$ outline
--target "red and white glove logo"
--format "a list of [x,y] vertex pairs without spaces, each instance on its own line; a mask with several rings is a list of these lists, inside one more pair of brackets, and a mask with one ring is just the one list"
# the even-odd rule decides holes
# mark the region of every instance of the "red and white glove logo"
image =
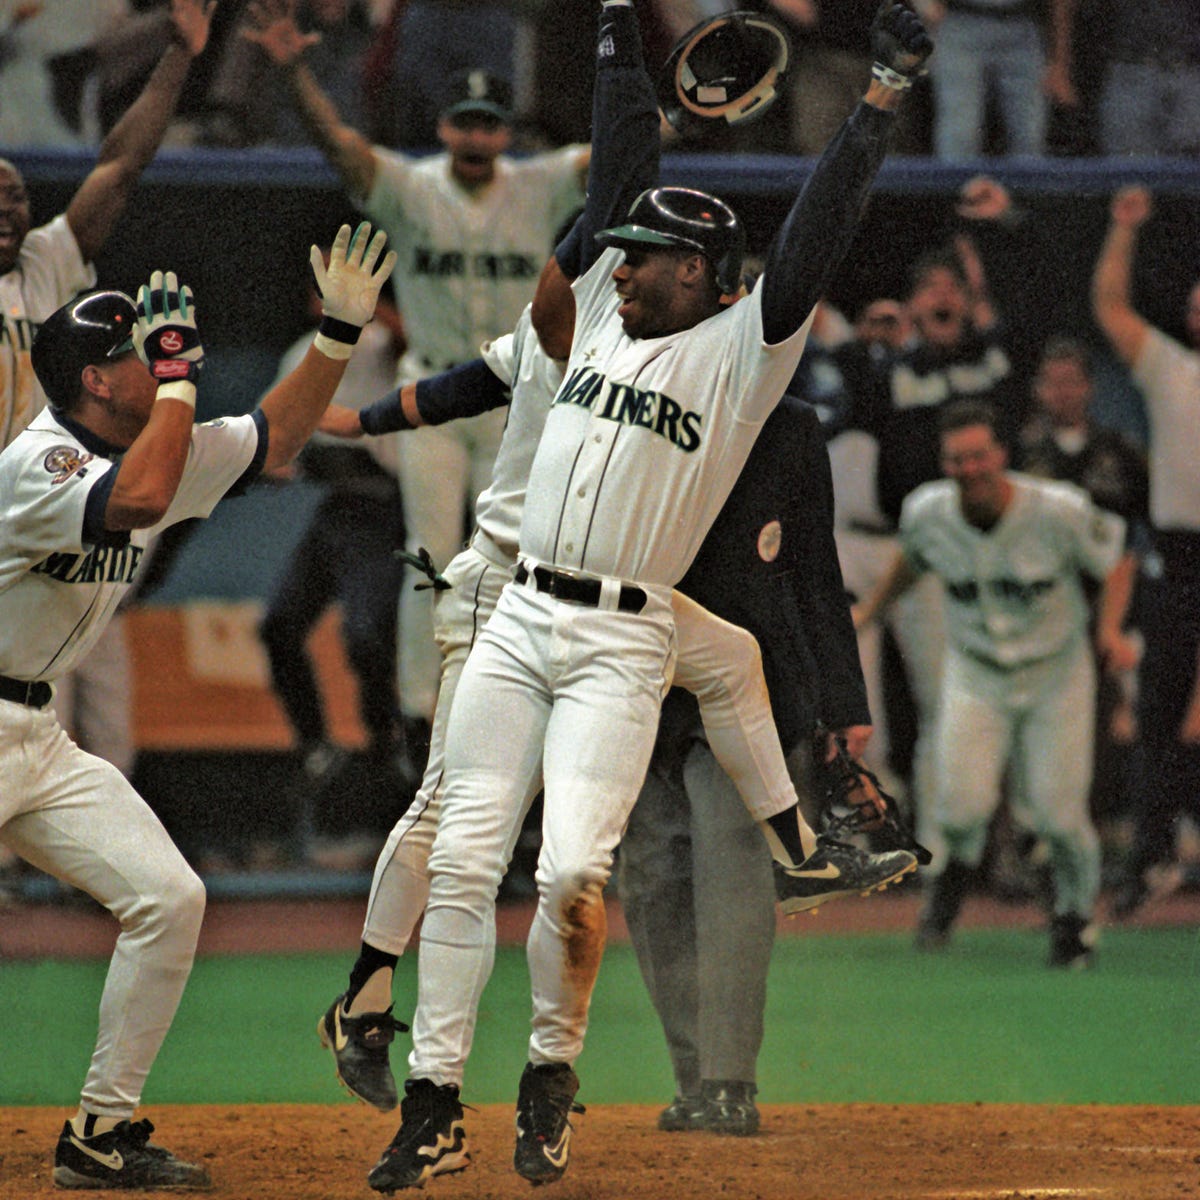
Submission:
[[159,347],[162,352],[172,356],[180,353],[184,347],[184,341],[180,331],[173,329],[166,329],[160,336]]

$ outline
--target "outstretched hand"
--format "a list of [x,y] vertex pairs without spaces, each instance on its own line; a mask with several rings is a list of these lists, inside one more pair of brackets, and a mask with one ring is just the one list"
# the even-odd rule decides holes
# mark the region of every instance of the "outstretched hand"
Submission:
[[286,67],[299,60],[307,49],[321,40],[321,35],[315,32],[303,33],[295,21],[295,0],[254,0],[247,10],[253,25],[242,30],[242,36],[260,47],[275,66]]
[[193,58],[201,54],[207,46],[212,18],[217,6],[217,0],[170,0],[170,13],[176,38]]
[[1118,191],[1112,201],[1110,212],[1111,219],[1114,224],[1136,229],[1148,219],[1152,211],[1152,197],[1147,189],[1139,185],[1125,187]]
[[327,265],[319,247],[313,245],[310,250],[310,261],[321,297],[324,316],[353,326],[361,327],[371,320],[380,291],[398,259],[394,251],[383,252],[387,240],[386,233],[380,229],[372,238],[370,222],[361,222],[352,236],[349,224],[341,226],[334,240]]

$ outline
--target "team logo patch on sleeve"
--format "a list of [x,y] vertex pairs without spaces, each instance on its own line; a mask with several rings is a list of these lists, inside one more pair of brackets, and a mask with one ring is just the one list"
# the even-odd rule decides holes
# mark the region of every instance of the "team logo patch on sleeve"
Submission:
[[93,459],[94,454],[82,452],[72,445],[54,446],[46,455],[44,461],[44,469],[53,475],[51,484],[60,484]]

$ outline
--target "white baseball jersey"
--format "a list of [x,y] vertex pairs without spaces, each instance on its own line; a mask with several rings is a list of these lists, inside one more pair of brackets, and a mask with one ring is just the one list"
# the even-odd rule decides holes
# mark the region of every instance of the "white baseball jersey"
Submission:
[[96,275],[92,266],[85,261],[64,214],[60,215],[47,224],[31,230],[24,240],[14,269],[0,276],[0,450],[7,446],[46,404],[46,397],[34,375],[30,355],[32,340],[40,323],[77,294],[96,285]]
[[609,248],[573,286],[577,309],[575,335],[566,375],[552,408],[531,471],[521,536],[521,555],[568,570],[671,587],[682,577],[741,471],[759,430],[787,387],[802,352],[812,316],[791,337],[775,346],[764,346],[760,290],[688,329],[658,338],[630,339],[622,328],[612,273],[622,260],[623,250]]
[[1151,326],[1131,376],[1145,399],[1150,429],[1150,459],[1151,517],[1156,529],[1199,530],[1200,526],[1200,471],[1196,467],[1196,453],[1200,435],[1200,353],[1188,349]]
[[259,423],[254,416],[221,419],[194,426],[188,459],[174,499],[159,525],[91,543],[85,541],[85,512],[89,494],[115,467],[95,438],[59,420],[47,408],[0,456],[0,674],[23,680],[53,680],[71,669],[84,655],[106,625],[133,580],[149,539],[164,528],[188,517],[205,517],[253,462],[259,450]]
[[386,233],[399,258],[392,278],[399,307],[404,316],[409,349],[401,364],[402,380],[422,377],[476,357],[481,343],[511,331],[533,293],[556,231],[567,217],[584,202],[578,172],[583,147],[573,146],[524,159],[497,158],[495,180],[477,192],[468,192],[453,178],[447,153],[419,159],[376,146],[377,167],[371,192],[363,201],[363,208]]
[[1081,572],[1102,580],[1122,556],[1124,528],[1122,519],[1095,507],[1086,493],[1073,485],[1009,473],[1014,489],[1011,504],[996,525],[986,532],[968,523],[962,514],[958,486],[949,479],[923,484],[904,500],[901,518],[901,540],[905,555],[916,568],[935,572],[945,583],[947,637],[951,647],[977,662],[1001,668],[1017,668],[1042,663],[1076,647],[1085,634],[1089,607],[1082,587]]
[[526,306],[513,333],[483,346],[481,355],[495,375],[508,385],[512,394],[507,423],[494,464],[492,480],[476,501],[475,513],[477,525],[504,554],[515,561],[530,469],[550,408],[564,374],[563,364],[550,358],[541,347],[531,321],[531,307]]

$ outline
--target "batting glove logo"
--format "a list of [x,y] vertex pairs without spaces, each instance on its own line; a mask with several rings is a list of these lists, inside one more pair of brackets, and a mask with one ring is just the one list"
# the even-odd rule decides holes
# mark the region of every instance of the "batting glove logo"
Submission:
[[162,332],[159,342],[159,349],[167,355],[173,356],[178,354],[184,349],[184,339],[178,330],[169,329]]

